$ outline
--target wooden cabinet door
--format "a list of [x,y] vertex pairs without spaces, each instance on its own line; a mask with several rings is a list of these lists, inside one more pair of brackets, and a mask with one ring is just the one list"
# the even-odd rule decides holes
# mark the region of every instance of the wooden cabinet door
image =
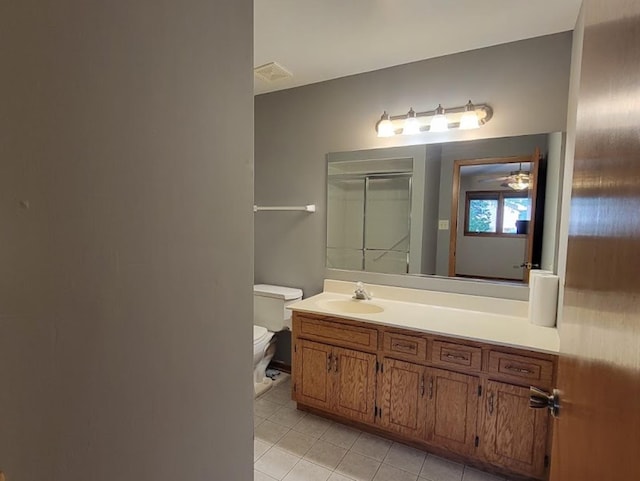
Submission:
[[427,394],[427,440],[431,443],[458,453],[468,455],[474,453],[476,448],[475,444],[477,433],[478,396],[479,378],[438,369],[427,369],[428,380],[426,388]]
[[305,340],[298,340],[294,355],[294,369],[295,397],[297,402],[324,409],[331,409],[333,402],[332,372],[333,368],[332,357],[332,346]]
[[375,405],[376,355],[348,349],[334,347],[332,351],[333,359],[333,373],[335,385],[335,400],[334,409],[336,413],[356,421],[371,423],[375,421],[374,409]]
[[381,409],[380,422],[384,428],[417,439],[424,439],[426,424],[426,403],[425,396],[426,368],[416,364],[385,358],[381,375],[380,402],[379,409]]
[[541,478],[545,476],[545,465],[548,419],[548,411],[544,409],[533,409],[529,407],[529,389],[500,382],[488,381],[484,400],[484,419],[481,440],[484,455],[491,462],[527,475]]

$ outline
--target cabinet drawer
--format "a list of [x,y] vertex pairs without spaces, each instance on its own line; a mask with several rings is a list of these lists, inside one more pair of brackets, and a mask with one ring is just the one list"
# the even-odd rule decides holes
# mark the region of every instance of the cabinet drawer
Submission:
[[481,371],[482,361],[482,352],[480,348],[458,344],[450,343],[439,341],[434,341],[431,359],[434,364],[451,367],[464,367],[468,370],[477,371]]
[[351,347],[358,349],[376,350],[378,342],[377,334],[377,330],[375,329],[329,321],[304,317],[298,317],[299,327],[297,336],[327,342],[340,346]]
[[422,361],[426,360],[427,346],[427,340],[423,338],[414,336],[391,332],[384,332],[383,337],[383,345],[386,353],[400,355],[404,357]]
[[527,383],[535,382],[543,384],[551,384],[553,373],[553,363],[548,361],[495,351],[491,351],[489,355],[489,364],[488,368],[490,373],[516,378],[527,381]]

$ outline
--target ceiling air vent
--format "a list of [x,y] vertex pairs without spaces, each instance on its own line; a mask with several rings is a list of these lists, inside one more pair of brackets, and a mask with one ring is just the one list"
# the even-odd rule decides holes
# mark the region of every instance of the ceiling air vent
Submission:
[[276,62],[271,62],[254,68],[254,73],[256,77],[262,80],[269,82],[273,82],[293,77],[293,74],[280,65]]

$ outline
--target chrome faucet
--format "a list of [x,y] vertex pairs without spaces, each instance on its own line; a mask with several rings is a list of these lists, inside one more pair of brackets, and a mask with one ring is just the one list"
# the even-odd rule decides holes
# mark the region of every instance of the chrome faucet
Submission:
[[372,297],[370,293],[366,290],[363,283],[361,282],[356,282],[356,287],[353,298],[355,299],[362,300],[368,300],[372,299]]

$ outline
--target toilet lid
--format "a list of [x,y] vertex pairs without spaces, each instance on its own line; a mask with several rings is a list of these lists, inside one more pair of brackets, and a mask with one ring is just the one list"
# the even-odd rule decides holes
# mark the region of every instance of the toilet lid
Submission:
[[260,343],[268,334],[268,330],[265,328],[261,326],[254,325],[253,327],[254,329],[253,334],[254,340],[254,344]]

